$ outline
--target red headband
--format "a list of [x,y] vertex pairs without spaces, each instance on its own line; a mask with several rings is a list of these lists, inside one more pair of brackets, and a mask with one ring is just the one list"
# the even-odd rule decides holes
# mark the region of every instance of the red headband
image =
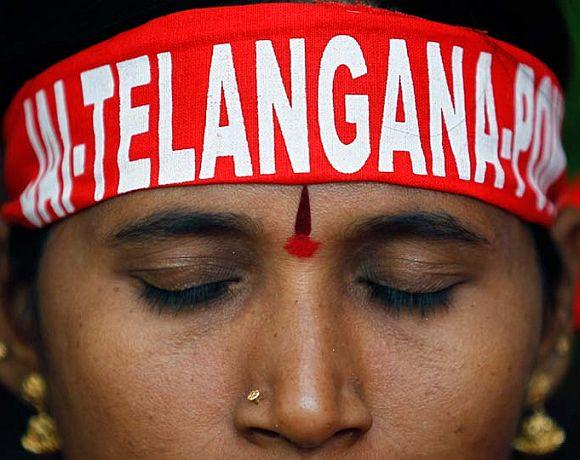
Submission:
[[10,200],[2,210],[9,223],[41,227],[104,200],[135,190],[167,186],[236,183],[304,184],[359,181],[382,182],[467,195],[500,207],[528,221],[550,224],[566,168],[560,136],[564,100],[557,80],[548,67],[525,51],[476,31],[375,8],[331,3],[274,3],[189,10],[162,17],[107,40],[58,63],[25,84],[10,105],[4,120],[5,178]]

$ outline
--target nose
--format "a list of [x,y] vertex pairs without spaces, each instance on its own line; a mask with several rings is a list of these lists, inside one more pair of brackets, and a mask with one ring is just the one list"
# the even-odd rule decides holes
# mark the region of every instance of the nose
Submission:
[[284,386],[278,386],[278,391],[273,402],[273,415],[264,427],[284,440],[301,449],[308,449],[339,444],[345,446],[354,444],[367,432],[372,423],[372,419],[363,402],[354,391],[350,392],[336,382],[323,382],[322,379],[308,383],[304,380],[302,385],[293,379],[288,379]]
[[306,346],[292,359],[282,358],[277,361],[276,378],[249,388],[254,388],[260,391],[259,401],[248,401],[246,397],[241,399],[235,412],[235,424],[238,431],[251,442],[264,446],[274,446],[280,444],[289,444],[298,449],[311,449],[325,446],[344,447],[352,446],[369,430],[372,424],[371,414],[353,382],[347,381],[332,368],[337,365],[336,359],[328,358],[318,347]]
[[308,302],[292,302],[290,306],[277,309],[275,317],[270,317],[260,329],[269,331],[253,352],[251,377],[248,390],[259,389],[262,395],[257,403],[241,399],[235,414],[236,429],[251,442],[263,446],[289,445],[296,449],[312,449],[326,447],[346,448],[355,445],[372,426],[372,417],[356,378],[353,351],[356,347],[351,347],[339,318],[321,306]]

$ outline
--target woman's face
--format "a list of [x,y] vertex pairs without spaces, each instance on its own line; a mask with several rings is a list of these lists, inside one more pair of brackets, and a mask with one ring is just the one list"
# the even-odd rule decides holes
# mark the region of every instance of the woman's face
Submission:
[[[542,315],[540,276],[531,235],[517,218],[476,200],[442,193],[368,184],[308,186],[310,211],[301,187],[233,185],[150,190],[118,197],[63,221],[54,228],[40,265],[39,290],[43,351],[50,390],[50,410],[56,418],[67,458],[82,459],[299,458],[508,458],[540,342]],[[261,391],[258,405],[245,398],[252,389]]]

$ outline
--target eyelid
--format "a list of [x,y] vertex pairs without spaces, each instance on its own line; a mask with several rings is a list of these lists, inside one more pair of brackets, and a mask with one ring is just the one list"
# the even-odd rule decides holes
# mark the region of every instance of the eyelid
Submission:
[[230,285],[236,282],[235,280],[228,280],[202,284],[179,290],[169,290],[160,288],[141,280],[142,286],[140,297],[159,313],[170,312],[178,313],[183,310],[188,309],[196,309],[206,307],[215,302],[231,294]]
[[416,274],[420,273],[423,277],[473,278],[478,278],[485,271],[491,250],[482,255],[483,251],[473,252],[455,246],[443,245],[428,245],[423,242],[411,241],[391,241],[379,244],[371,242],[362,245],[356,252],[356,258],[350,266],[352,271],[366,273],[378,278],[389,280],[393,278],[402,282],[408,281],[412,283],[416,278]]
[[432,272],[423,270],[399,270],[387,268],[386,270],[379,265],[363,265],[361,268],[361,275],[357,277],[357,282],[368,282],[387,287],[411,294],[414,293],[424,293],[435,292],[446,289],[452,286],[463,283],[469,280],[470,276],[466,273],[457,270],[453,271]]
[[365,279],[359,279],[358,281],[369,286],[378,287],[384,289],[388,289],[394,292],[410,295],[427,295],[438,294],[450,290],[463,283],[446,284],[442,287],[438,287],[429,289],[416,290],[402,289],[394,287],[389,285],[374,281]]
[[158,271],[160,272],[172,270],[193,270],[216,269],[230,270],[234,267],[239,266],[244,266],[247,264],[240,264],[238,260],[226,257],[178,255],[176,256],[159,256],[152,261],[148,261],[148,257],[143,257],[142,260],[136,260],[129,266],[124,269],[128,272],[153,272]]
[[235,270],[238,274],[254,272],[260,267],[259,260],[249,247],[225,243],[219,246],[184,242],[183,244],[166,247],[162,245],[144,250],[130,251],[119,251],[115,256],[115,271],[121,276],[137,274],[149,274],[149,276],[168,276],[175,274],[188,272],[195,277],[197,272],[202,279],[206,273],[208,278],[224,275]]
[[152,282],[139,277],[134,277],[139,281],[143,283],[148,286],[161,290],[169,292],[179,292],[186,291],[191,289],[200,288],[207,285],[221,283],[236,283],[241,281],[241,278],[221,278],[214,280],[194,283],[185,281],[180,283],[161,285],[161,283]]
[[130,271],[128,275],[139,280],[143,281],[156,287],[162,289],[174,291],[183,290],[188,288],[216,282],[237,281],[241,280],[245,275],[244,271],[236,267],[205,263],[200,265],[190,266],[156,267],[136,269]]
[[419,291],[414,291],[404,290],[392,287],[386,284],[378,283],[370,279],[359,277],[357,281],[365,285],[369,296],[373,303],[380,306],[388,311],[396,314],[403,313],[413,316],[417,315],[423,318],[439,312],[448,310],[450,306],[451,297],[454,293],[454,290],[462,281],[427,290]]
[[156,276],[149,273],[137,273],[130,275],[141,282],[152,286],[157,289],[174,292],[178,292],[201,287],[205,285],[217,283],[233,283],[242,281],[242,276],[231,271],[225,273],[205,274],[201,275],[197,274],[193,276],[186,274],[176,274],[173,276]]
[[131,266],[122,271],[122,275],[134,279],[137,283],[137,289],[139,301],[146,304],[152,309],[160,313],[169,312],[178,312],[184,310],[194,310],[207,307],[216,302],[225,303],[228,295],[232,294],[233,285],[243,281],[252,274],[249,267],[245,264],[236,263],[232,258],[220,256],[189,256],[159,257],[154,259],[142,258],[137,265],[135,260],[131,261]]

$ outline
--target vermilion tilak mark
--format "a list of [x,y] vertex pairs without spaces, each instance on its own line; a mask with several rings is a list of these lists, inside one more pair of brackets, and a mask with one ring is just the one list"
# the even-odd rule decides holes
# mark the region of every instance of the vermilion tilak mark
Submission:
[[299,206],[297,212],[295,224],[295,232],[293,236],[289,238],[284,247],[289,254],[299,258],[309,258],[313,256],[320,247],[320,243],[312,239],[310,236],[312,229],[312,222],[310,206],[310,202],[308,189],[305,185],[302,190]]

